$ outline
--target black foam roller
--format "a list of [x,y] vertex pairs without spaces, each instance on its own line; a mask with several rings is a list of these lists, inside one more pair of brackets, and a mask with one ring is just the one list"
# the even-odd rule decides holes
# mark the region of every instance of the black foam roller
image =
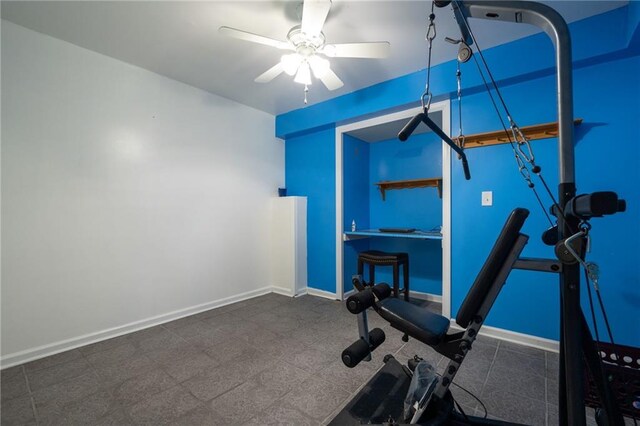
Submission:
[[369,332],[370,347],[370,351],[374,350],[384,342],[386,338],[384,331],[379,328],[375,328]]
[[372,306],[375,301],[374,295],[369,287],[367,289],[350,296],[347,300],[346,304],[349,311],[354,314],[358,314],[365,310],[369,307]]
[[353,343],[342,352],[342,361],[347,367],[352,368],[356,366],[366,357],[370,354],[369,344],[362,338]]
[[380,283],[372,287],[372,290],[375,295],[378,299],[378,300],[382,300],[385,299],[390,296],[391,292],[391,289],[388,284],[384,283]]

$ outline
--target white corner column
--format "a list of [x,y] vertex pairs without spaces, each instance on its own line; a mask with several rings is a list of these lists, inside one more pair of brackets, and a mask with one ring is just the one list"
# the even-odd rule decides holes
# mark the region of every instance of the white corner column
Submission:
[[272,199],[271,204],[270,232],[271,236],[270,271],[270,283],[274,292],[286,295],[293,296],[305,293],[307,288],[307,197],[280,197]]

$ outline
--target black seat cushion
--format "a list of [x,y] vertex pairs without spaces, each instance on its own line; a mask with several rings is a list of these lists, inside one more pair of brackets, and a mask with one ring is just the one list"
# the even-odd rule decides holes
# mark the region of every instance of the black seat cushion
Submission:
[[435,345],[439,343],[448,331],[450,322],[447,318],[403,300],[395,298],[388,298],[379,303],[378,313],[395,328],[429,345]]
[[369,263],[375,264],[388,263],[402,262],[408,259],[408,253],[389,253],[380,251],[372,250],[367,251],[359,252],[359,259]]

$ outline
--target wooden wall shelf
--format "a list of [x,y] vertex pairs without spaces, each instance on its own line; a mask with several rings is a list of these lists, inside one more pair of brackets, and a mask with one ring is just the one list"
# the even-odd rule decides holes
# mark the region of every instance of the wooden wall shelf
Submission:
[[391,181],[383,181],[374,184],[378,186],[382,196],[382,200],[385,200],[385,190],[406,189],[429,187],[433,187],[437,188],[439,197],[442,198],[442,177],[437,178],[419,179]]
[[[509,143],[509,139],[505,134],[504,130],[495,131],[464,136],[465,149]],[[558,123],[555,122],[541,124],[521,127],[520,129],[529,140],[534,140],[557,137],[558,133]],[[579,125],[584,121],[580,118],[573,121],[575,125]],[[453,138],[453,141],[459,144],[458,138]],[[510,132],[510,128],[506,130]]]

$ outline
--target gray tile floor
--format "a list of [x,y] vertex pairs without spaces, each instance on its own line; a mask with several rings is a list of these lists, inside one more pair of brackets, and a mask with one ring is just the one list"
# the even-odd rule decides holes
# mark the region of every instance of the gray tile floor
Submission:
[[[416,341],[402,342],[400,334],[375,315],[370,315],[371,326],[383,327],[388,339],[374,354],[374,360],[352,369],[345,368],[340,360],[340,352],[357,337],[356,318],[348,313],[343,303],[310,296],[291,298],[270,294],[52,356],[1,371],[1,425],[240,425],[316,425],[328,422],[374,373],[388,352],[403,361],[417,353],[442,369],[447,364],[440,355]],[[481,337],[461,368],[456,381],[482,399],[492,417],[536,425],[556,424],[557,374],[558,356],[552,353]],[[477,401],[453,386],[453,394],[468,412],[482,413]],[[429,308],[439,312],[439,304],[430,304]]]

